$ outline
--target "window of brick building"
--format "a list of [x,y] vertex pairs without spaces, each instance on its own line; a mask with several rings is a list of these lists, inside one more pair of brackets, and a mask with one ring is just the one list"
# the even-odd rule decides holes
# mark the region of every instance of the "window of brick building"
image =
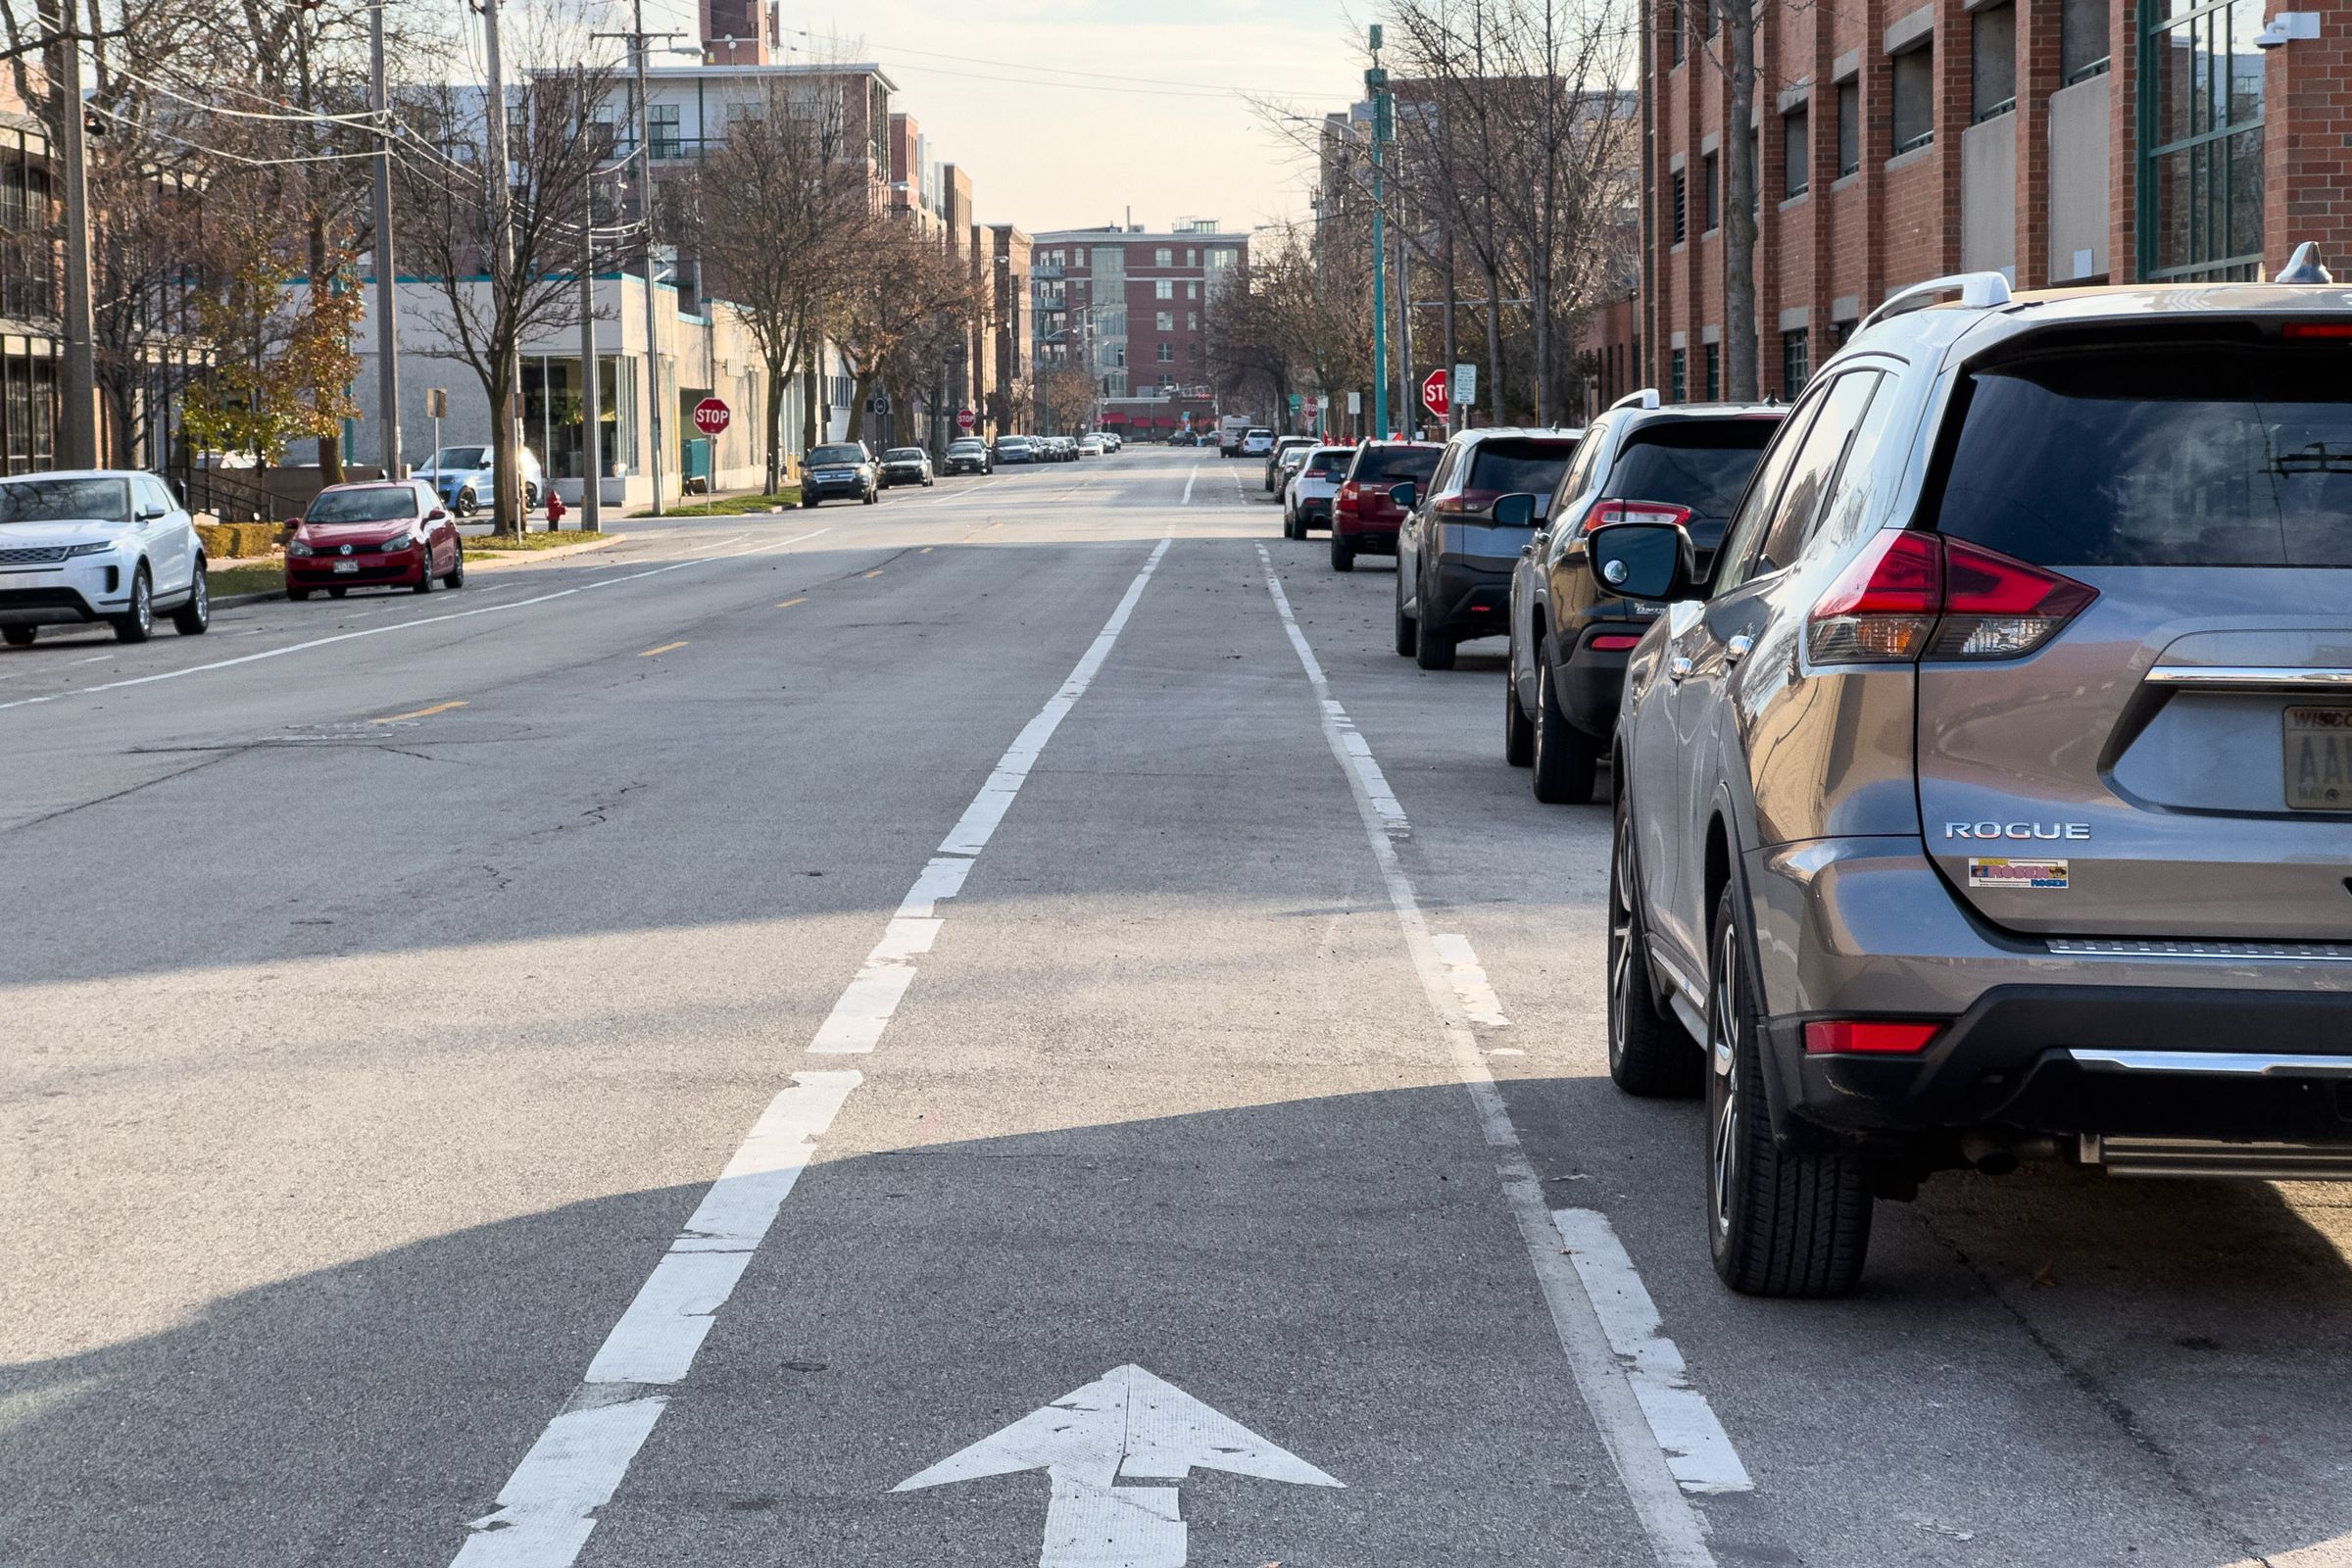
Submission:
[[1669,10],[1669,47],[1671,64],[1679,66],[1685,58],[1685,35],[1688,24],[1684,0],[1672,0]]
[[1670,352],[1670,365],[1669,401],[1679,403],[1686,400],[1687,388],[1687,350],[1677,348]]
[[2106,0],[2062,0],[2061,24],[2061,74],[2065,83],[2073,83],[2107,71],[2111,53],[2109,7]]
[[1685,171],[1677,170],[1671,173],[1671,222],[1672,244],[1682,245],[1687,240],[1687,179]]
[[1171,280],[1162,279],[1153,281],[1154,299],[1161,300],[1172,300],[1174,296],[1174,286]]
[[1155,357],[1158,363],[1171,363],[1174,357],[1172,344],[1161,342],[1155,347]]
[[1711,233],[1719,227],[1721,206],[1720,195],[1720,158],[1718,154],[1707,154],[1702,159],[1701,189],[1702,215],[1701,233]]
[[1718,400],[1722,397],[1721,374],[1721,344],[1708,344],[1703,346],[1705,398],[1709,402]]
[[1805,193],[1809,187],[1810,137],[1809,132],[1809,106],[1801,105],[1784,117],[1784,197],[1790,198]]
[[1836,103],[1838,172],[1839,177],[1856,172],[1860,168],[1862,129],[1859,77],[1853,77],[1838,83]]
[[2016,87],[2016,6],[2011,2],[1984,7],[1971,14],[1971,60],[1972,119],[1981,122],[2015,109]]
[[1174,313],[1170,311],[1155,312],[1156,329],[1162,332],[1172,331],[1174,327]]
[[1924,44],[1892,58],[1891,102],[1893,127],[1893,151],[1896,155],[1932,143],[1934,136],[1935,55],[1932,44]]
[[1808,328],[1782,332],[1783,376],[1784,380],[1783,397],[1793,400],[1808,381],[1810,373]]
[[1159,247],[1154,250],[1154,266],[1160,268],[1167,268],[1172,265],[1173,253],[1172,248],[1166,247]]

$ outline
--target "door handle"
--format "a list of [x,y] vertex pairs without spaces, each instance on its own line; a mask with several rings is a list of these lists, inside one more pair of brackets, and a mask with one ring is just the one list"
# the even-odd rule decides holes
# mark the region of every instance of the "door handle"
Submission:
[[1669,679],[1679,682],[1690,674],[1693,666],[1690,659],[1687,656],[1678,655],[1671,657],[1668,667]]
[[1727,641],[1725,652],[1726,662],[1735,664],[1743,659],[1752,649],[1754,645],[1753,637],[1743,633],[1735,635]]

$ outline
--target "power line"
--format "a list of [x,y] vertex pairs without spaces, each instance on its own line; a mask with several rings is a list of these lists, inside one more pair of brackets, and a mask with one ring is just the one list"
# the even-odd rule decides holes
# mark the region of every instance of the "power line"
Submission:
[[87,109],[126,127],[166,138],[211,156],[250,167],[261,168],[369,159],[376,156],[373,152],[338,153],[271,158],[256,158],[220,149],[155,125],[138,121],[98,104],[84,100]]
[[[961,54],[947,54],[879,42],[876,49],[891,55],[909,55],[1064,75],[1088,77],[1108,81],[1189,89],[1222,96],[1238,92],[1261,92],[1256,89],[1207,82],[1126,75],[1000,60]],[[787,29],[814,43],[815,35],[805,29]],[[1265,96],[1280,96],[1269,89],[1260,93]],[[1037,85],[1056,85],[1052,82],[1038,82]]]
[[369,127],[374,118],[371,112],[343,115],[322,112],[278,114],[235,109],[217,103],[193,97],[134,73],[117,68],[116,74],[206,112],[252,120],[304,123],[324,123],[363,127]]

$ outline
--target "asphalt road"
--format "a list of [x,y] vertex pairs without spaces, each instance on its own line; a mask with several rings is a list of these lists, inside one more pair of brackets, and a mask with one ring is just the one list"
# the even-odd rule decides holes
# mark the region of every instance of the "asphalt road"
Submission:
[[1542,808],[1500,755],[1498,643],[1435,675],[1388,653],[1387,564],[1334,575],[1322,542],[1286,543],[1251,464],[1138,450],[774,517],[640,523],[611,551],[480,574],[461,593],[232,608],[204,639],[50,636],[0,664],[0,1564],[808,1565],[2132,1564],[2168,1568],[2352,1562],[2352,1224],[2333,1187],[2123,1183],[2063,1171],[1933,1182],[1919,1203],[1884,1206],[1865,1289],[1842,1303],[1760,1303],[1725,1295],[1704,1256],[1696,1106],[1625,1101],[1606,1083],[1598,1010],[1607,809]]

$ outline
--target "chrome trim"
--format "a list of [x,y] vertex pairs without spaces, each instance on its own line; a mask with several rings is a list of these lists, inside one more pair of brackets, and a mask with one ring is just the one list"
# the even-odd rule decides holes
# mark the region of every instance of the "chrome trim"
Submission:
[[2352,1143],[2234,1142],[2216,1140],[2124,1137],[2084,1134],[2080,1136],[2079,1160],[2085,1165],[2098,1166],[2114,1177],[2226,1177],[2277,1180],[2352,1180]]
[[2283,1054],[2257,1053],[2156,1051],[2098,1048],[2072,1048],[2067,1054],[2076,1064],[2090,1071],[2144,1074],[2303,1078],[2317,1077],[2352,1079],[2352,1055]]
[[2109,939],[2052,939],[2046,941],[2047,950],[2055,956],[2078,956],[2177,958],[2229,961],[2352,962],[2352,944]]
[[2149,684],[2187,689],[2230,690],[2296,690],[2342,691],[2352,695],[2352,667],[2231,665],[2159,665],[2150,669],[2145,678]]

